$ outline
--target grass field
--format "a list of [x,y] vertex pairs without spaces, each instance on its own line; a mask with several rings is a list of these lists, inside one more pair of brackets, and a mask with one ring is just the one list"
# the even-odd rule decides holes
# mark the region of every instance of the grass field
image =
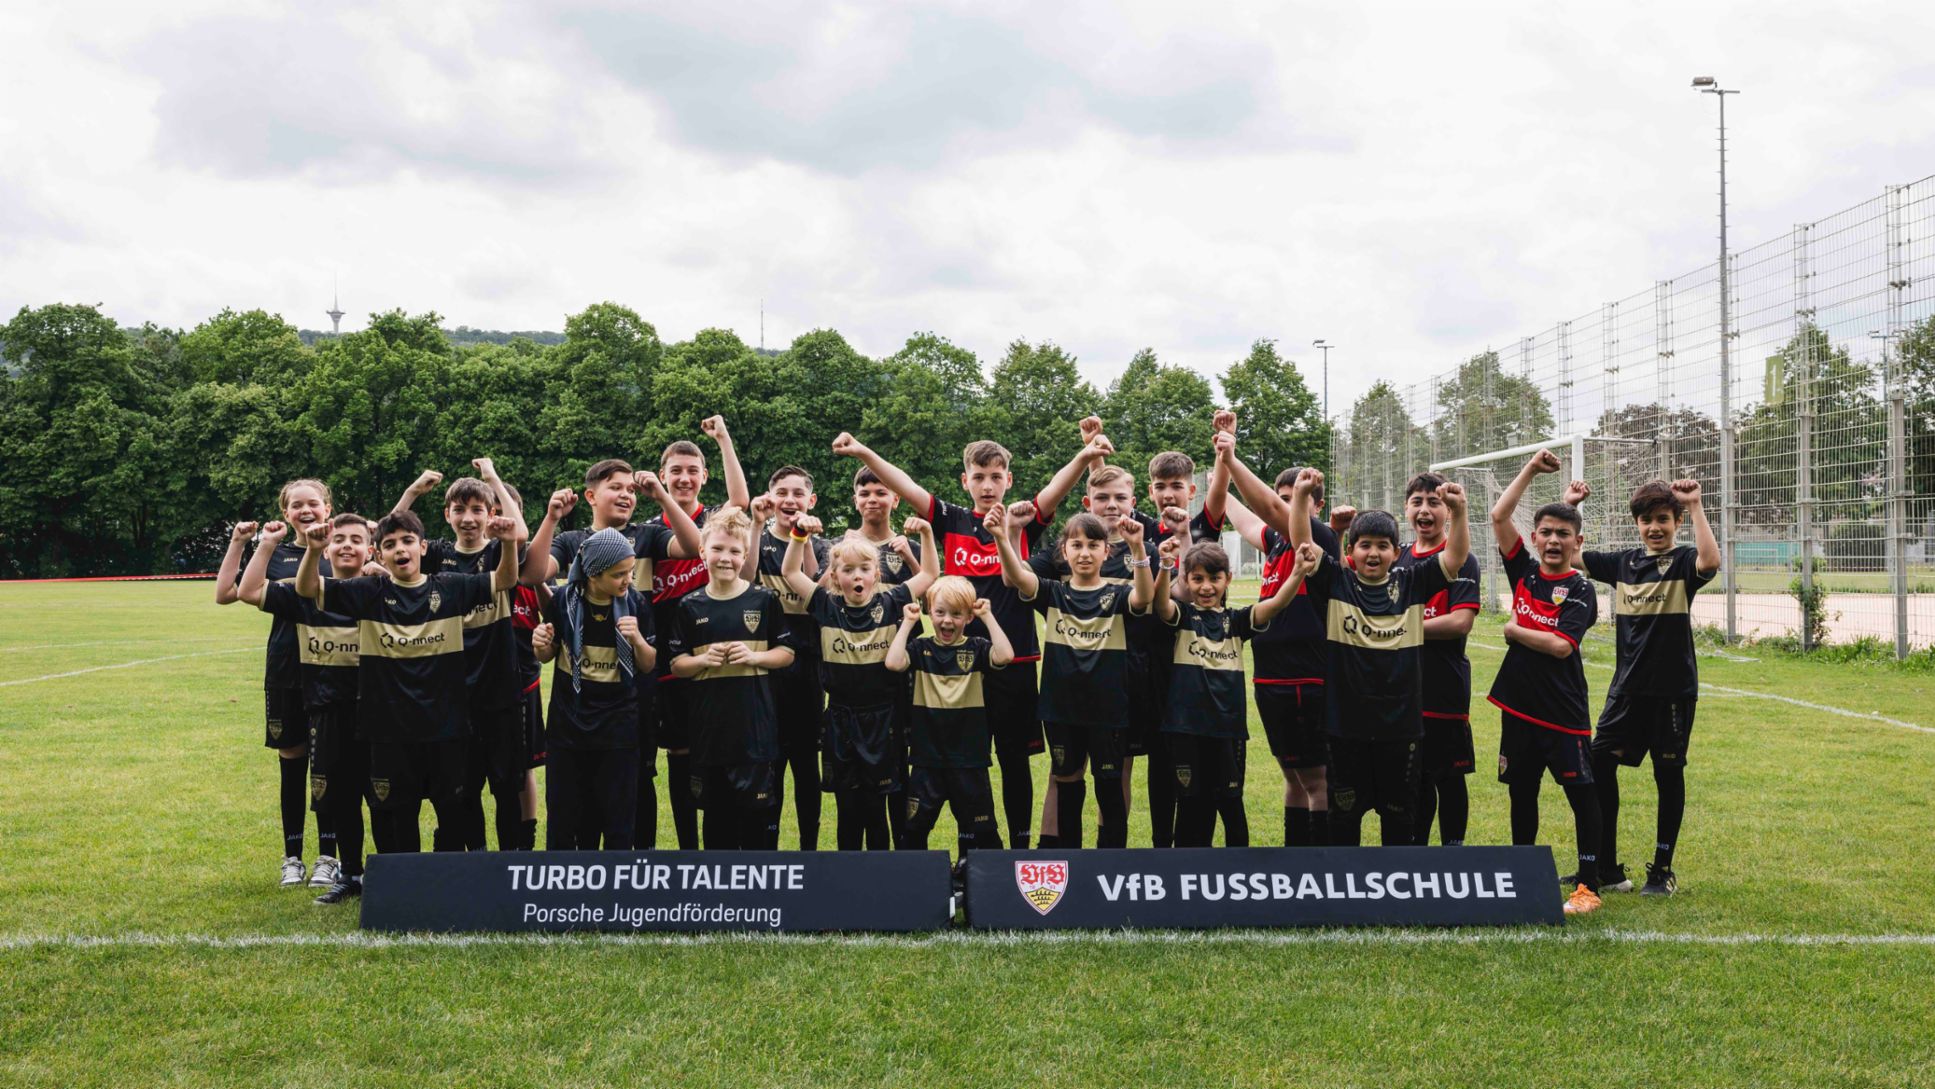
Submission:
[[[1104,934],[1059,937],[362,939],[350,911],[272,887],[279,848],[274,759],[260,745],[261,615],[212,605],[207,583],[0,586],[0,1085],[887,1084],[1076,1084],[1416,1086],[1568,1084],[1935,1085],[1935,704],[1926,675],[1865,663],[1707,659],[1679,865],[1682,894],[1665,902],[1610,894],[1604,911],[1559,931]],[[1252,746],[1248,801],[1257,843],[1277,842],[1281,781],[1260,740]],[[1635,865],[1650,856],[1652,783],[1643,769],[1624,776],[1623,856]],[[1484,773],[1472,778],[1473,842],[1506,841],[1505,789]],[[1482,692],[1502,654],[1495,622],[1483,620],[1474,638],[1474,677]],[[1570,818],[1556,789],[1549,791],[1544,838],[1569,865]],[[1610,641],[1596,638],[1587,654],[1595,701],[1609,675]],[[1497,719],[1474,714],[1482,769],[1496,745]],[[1147,842],[1140,810],[1130,842]]]

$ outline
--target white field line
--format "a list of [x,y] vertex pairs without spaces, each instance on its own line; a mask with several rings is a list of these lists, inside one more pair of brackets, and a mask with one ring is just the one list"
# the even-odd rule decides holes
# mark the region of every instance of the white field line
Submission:
[[260,650],[255,645],[245,647],[171,655],[91,667],[28,678],[0,681],[0,687],[9,687],[89,674],[101,671],[129,668],[162,662],[191,658],[234,654]]
[[0,645],[0,654],[9,654],[33,650],[124,645],[141,645],[161,643],[175,645],[214,642],[228,642],[234,639],[230,636],[207,636],[203,637],[160,637],[51,643],[16,646]]
[[[1871,721],[1917,732],[1935,734],[1935,727],[1924,726],[1888,717],[1875,713],[1857,711],[1776,694],[1717,685],[1701,681],[1701,689],[1726,695],[1775,701],[1808,709],[1866,721]],[[1470,640],[1468,645],[1501,652],[1509,648]],[[1599,662],[1587,660],[1584,664],[1593,668],[1611,671],[1615,667]]]
[[781,945],[906,948],[960,946],[1070,945],[1281,946],[1472,946],[1497,944],[1743,946],[1935,947],[1935,934],[1759,933],[1704,934],[1633,930],[1571,932],[1557,927],[1487,930],[1314,929],[1310,930],[951,932],[923,935],[720,933],[711,934],[655,933],[385,934],[381,933],[213,935],[131,933],[112,935],[15,934],[0,936],[0,952],[64,949],[131,948],[239,950],[259,948],[328,947],[371,949],[412,948]]

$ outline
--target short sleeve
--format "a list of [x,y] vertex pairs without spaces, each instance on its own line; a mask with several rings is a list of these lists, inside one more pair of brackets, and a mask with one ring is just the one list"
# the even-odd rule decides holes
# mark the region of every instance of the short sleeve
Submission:
[[1398,570],[1404,572],[1406,599],[1406,605],[1426,604],[1441,591],[1447,590],[1452,580],[1445,572],[1442,561],[1444,553],[1440,552],[1426,562]]
[[492,574],[479,573],[465,575],[439,576],[446,581],[446,585],[455,589],[453,595],[460,603],[458,612],[466,612],[491,602],[494,592]]
[[259,609],[263,612],[287,620],[298,621],[303,618],[302,598],[295,590],[293,584],[276,582],[265,584],[263,599]]
[[367,576],[348,579],[324,578],[321,603],[324,611],[332,612],[355,619],[374,619],[374,610],[380,596],[377,584],[382,580]]
[[1567,598],[1560,609],[1559,622],[1556,629],[1558,634],[1577,647],[1597,619],[1596,591],[1590,579],[1574,578]]
[[1481,604],[1480,572],[1475,558],[1468,556],[1458,578],[1450,581],[1447,590],[1447,612],[1463,609],[1478,610]]
[[1592,579],[1603,583],[1614,584],[1618,582],[1622,553],[1590,550],[1581,552],[1581,559],[1585,570]]
[[1311,538],[1328,556],[1337,557],[1341,556],[1341,546],[1338,534],[1326,524],[1312,517],[1311,522]]
[[1514,584],[1532,574],[1537,565],[1531,558],[1522,536],[1516,536],[1511,549],[1501,550],[1501,560],[1508,579]]
[[1330,554],[1325,554],[1318,566],[1305,578],[1303,585],[1314,600],[1312,605],[1325,605],[1333,595],[1336,581],[1344,576],[1338,560]]
[[634,558],[657,561],[670,558],[669,548],[674,536],[669,527],[658,521],[647,521],[636,525],[634,529]]
[[655,617],[649,598],[635,590],[628,590],[627,597],[629,614],[637,619],[640,636],[651,642],[655,636]]
[[785,648],[797,652],[797,641],[792,634],[792,626],[785,622],[783,609],[776,595],[768,592],[766,601],[762,607],[762,618],[760,627],[769,648]]
[[1676,571],[1675,575],[1684,579],[1690,591],[1697,591],[1712,582],[1720,573],[1717,567],[1713,572],[1702,574],[1698,568],[1698,550],[1690,547],[1683,547],[1675,563],[1682,567],[1683,571]]
[[556,630],[561,630],[564,626],[564,621],[560,595],[553,594],[544,603],[542,609],[543,622],[552,624]]
[[[667,653],[675,656],[694,653],[695,644],[692,638],[689,611],[686,600],[682,599],[672,609],[672,622],[668,634],[669,644],[666,648]],[[553,604],[558,600],[554,596]]]
[[1045,550],[1032,552],[1026,563],[1040,581],[1060,581],[1062,577],[1057,564],[1053,550]]
[[1210,523],[1206,508],[1191,518],[1188,527],[1192,543],[1213,542],[1220,539],[1222,526]]
[[884,592],[885,604],[888,614],[897,624],[906,606],[914,601],[911,589],[904,583],[891,587]]
[[1036,592],[1032,598],[1024,597],[1018,588],[1015,593],[1034,610],[1045,615],[1051,607],[1062,606],[1063,583],[1057,579],[1042,577],[1037,580]]
[[985,672],[994,668],[991,658],[992,642],[984,637],[970,637],[969,641],[973,648],[974,658],[973,670]]
[[582,541],[583,535],[581,531],[572,530],[554,535],[550,548],[550,554],[557,564],[559,577],[563,577],[567,575]]
[[823,626],[837,625],[838,620],[837,611],[838,607],[834,601],[832,594],[823,586],[816,586],[807,603],[806,613],[815,622]]

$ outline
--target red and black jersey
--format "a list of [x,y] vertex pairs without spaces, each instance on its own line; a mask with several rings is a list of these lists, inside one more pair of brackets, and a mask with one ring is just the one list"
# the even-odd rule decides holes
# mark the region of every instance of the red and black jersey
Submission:
[[[1012,645],[1017,663],[1038,661],[1040,650],[1032,611],[1021,601],[1017,593],[1002,581],[1000,559],[994,537],[983,525],[981,516],[972,510],[932,497],[927,516],[943,554],[943,574],[966,576],[975,587],[978,596],[989,600],[991,612]],[[1047,526],[1038,514],[1026,523],[1020,536],[1018,550],[1024,562],[1037,547]],[[977,619],[966,628],[968,636],[987,637],[987,627]]]
[[1406,568],[1394,568],[1381,583],[1365,582],[1354,572],[1327,555],[1304,583],[1310,587],[1309,602],[1322,612],[1328,654],[1327,731],[1331,736],[1376,741],[1422,737],[1422,624],[1424,604],[1446,588],[1450,580],[1439,558]]
[[[709,583],[709,574],[702,557],[668,558],[654,560],[651,593],[655,629],[665,637],[675,630],[677,606],[680,599],[694,591],[704,588]],[[673,679],[669,668],[671,655],[661,652],[654,673],[660,680]],[[698,528],[703,529],[709,511],[702,503],[692,514],[692,520]],[[662,512],[645,523],[668,531]]]
[[[1423,717],[1462,720],[1469,719],[1470,665],[1466,653],[1466,637],[1460,636],[1454,639],[1426,639],[1424,644]],[[1423,617],[1428,620],[1460,610],[1478,610],[1480,606],[1480,569],[1475,556],[1468,555],[1457,577],[1425,603]],[[1437,557],[1443,550],[1444,544],[1422,552],[1414,542],[1400,551],[1395,566],[1410,567]]]
[[537,625],[543,622],[541,601],[535,587],[519,585],[512,592],[512,629],[517,650],[517,665],[521,692],[528,692],[541,683],[541,667],[536,658],[533,647],[533,634]]
[[[1254,683],[1261,685],[1324,684],[1328,669],[1325,618],[1311,602],[1309,584],[1300,585],[1296,596],[1267,629],[1259,632],[1250,640],[1254,658]],[[1258,601],[1270,599],[1295,567],[1295,548],[1275,529],[1264,529],[1266,556]],[[1333,560],[1340,558],[1338,537],[1328,526],[1312,517],[1310,521],[1312,540]]]
[[1596,591],[1587,574],[1574,569],[1557,576],[1545,574],[1520,539],[1502,555],[1506,575],[1513,585],[1511,623],[1527,629],[1557,634],[1573,645],[1575,652],[1559,659],[1516,643],[1510,644],[1487,699],[1507,713],[1538,726],[1570,734],[1589,735],[1591,726],[1587,686],[1578,645],[1597,618]]
[[1614,552],[1586,551],[1581,558],[1591,578],[1611,585],[1616,626],[1617,663],[1608,696],[1639,695],[1677,699],[1697,696],[1698,681],[1690,612],[1693,598],[1717,573],[1699,573],[1696,548],[1681,546],[1655,555],[1640,547]]

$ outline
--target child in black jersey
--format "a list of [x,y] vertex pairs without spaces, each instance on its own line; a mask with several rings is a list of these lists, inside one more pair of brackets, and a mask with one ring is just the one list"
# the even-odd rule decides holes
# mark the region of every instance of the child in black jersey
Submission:
[[856,531],[878,550],[878,581],[884,585],[893,585],[910,580],[920,568],[922,555],[917,544],[909,539],[904,530],[896,531],[893,525],[893,514],[900,498],[878,478],[871,468],[864,465],[855,472],[853,480],[854,506],[862,522]]
[[546,622],[533,629],[532,648],[539,662],[557,661],[551,694],[548,767],[546,789],[546,849],[629,849],[635,845],[637,762],[643,758],[636,701],[639,678],[649,675],[656,663],[649,600],[634,587],[636,557],[633,542],[618,530],[607,528],[590,535],[576,554],[566,579],[545,608]]
[[[946,576],[936,580],[927,595],[934,635],[917,638],[922,609],[912,602],[903,607],[899,626],[884,663],[889,670],[913,673],[914,693],[909,728],[912,770],[907,788],[908,815],[904,837],[896,846],[904,850],[923,850],[943,805],[950,807],[957,825],[958,856],[971,849],[1001,848],[988,772],[991,741],[983,679],[1010,666],[1014,659],[1012,647],[986,598],[977,598],[973,584],[962,576]],[[967,635],[968,625],[977,619],[989,634],[985,637]]]
[[[306,716],[310,733],[310,798],[320,826],[333,832],[333,842],[324,846],[340,867],[325,891],[315,899],[318,904],[335,904],[361,895],[364,851],[363,799],[368,787],[368,745],[357,730],[358,664],[358,630],[352,619],[322,611],[315,603],[296,593],[292,581],[269,582],[267,571],[291,527],[281,520],[263,526],[262,543],[244,571],[237,592],[238,598],[295,627]],[[331,517],[326,561],[336,571],[359,571],[372,557],[369,524],[361,515],[345,513]],[[319,859],[316,873],[325,874],[326,863]]]
[[[1428,845],[1434,817],[1439,818],[1443,845],[1463,845],[1468,825],[1470,796],[1464,778],[1475,771],[1475,752],[1469,720],[1470,668],[1465,642],[1480,607],[1480,570],[1476,557],[1468,557],[1457,578],[1425,604],[1423,615],[1424,650],[1423,739],[1416,835],[1418,845]],[[1398,567],[1432,563],[1445,546],[1446,510],[1437,490],[1447,478],[1428,471],[1415,476],[1406,484],[1404,514],[1417,536],[1399,550]]]
[[[1242,643],[1270,627],[1274,619],[1295,600],[1304,579],[1321,562],[1322,552],[1314,543],[1302,546],[1290,573],[1271,596],[1250,607],[1227,609],[1227,595],[1231,574],[1229,558],[1220,545],[1206,542],[1182,550],[1180,538],[1173,538],[1162,545],[1163,565],[1154,587],[1155,616],[1176,631],[1162,731],[1181,797],[1175,845],[1183,847],[1210,847],[1217,814],[1223,817],[1226,846],[1249,846],[1248,827],[1243,801],[1245,758],[1248,736]],[[1178,554],[1186,593],[1180,602],[1169,594],[1170,564]]]
[[[303,702],[294,624],[275,616],[269,632],[264,676],[265,746],[278,751],[280,780],[279,794],[283,848],[279,883],[286,888],[304,884],[303,841],[309,769],[309,732]],[[329,521],[331,501],[328,486],[319,480],[307,478],[287,482],[278,493],[283,523],[299,534]],[[215,603],[225,605],[236,602],[244,550],[259,528],[256,522],[237,523],[215,580]],[[328,824],[328,814],[317,814],[321,851],[311,885],[329,886],[339,869],[335,831]],[[265,578],[276,583],[292,581],[304,551],[300,543],[286,541],[271,549]]]
[[879,850],[889,846],[886,798],[901,791],[906,748],[902,718],[907,679],[886,668],[886,655],[905,608],[919,598],[938,576],[940,563],[928,522],[908,517],[904,530],[921,538],[923,563],[910,579],[880,591],[879,546],[858,533],[850,533],[824,551],[826,572],[818,582],[804,570],[804,562],[823,527],[817,518],[802,514],[793,521],[781,571],[785,585],[806,602],[811,629],[801,635],[817,647],[813,660],[828,697],[817,729],[824,766],[821,781],[836,801],[836,843],[840,850],[858,850],[870,842]]
[[[825,705],[825,692],[820,681],[818,631],[807,611],[811,593],[801,593],[790,585],[781,570],[798,521],[818,504],[811,474],[796,465],[786,465],[770,474],[767,491],[753,500],[751,514],[758,533],[758,584],[773,592],[780,600],[795,652],[793,665],[772,675],[782,754],[778,787],[783,807],[786,775],[791,772],[800,850],[817,850],[822,803],[822,785],[819,768],[821,718]],[[823,538],[809,537],[802,570],[811,579],[818,579],[826,569],[828,544]]]
[[688,685],[683,697],[691,731],[690,798],[705,814],[703,836],[706,849],[777,849],[780,816],[776,764],[781,758],[771,673],[791,666],[794,656],[778,595],[745,579],[748,557],[753,555],[753,523],[746,513],[730,505],[712,514],[702,532],[706,580],[703,587],[677,599],[669,648],[672,674]]
[[[1718,573],[1723,556],[1705,514],[1699,481],[1684,478],[1670,483],[1656,479],[1638,487],[1629,506],[1641,538],[1641,547],[1616,551],[1584,551],[1582,560],[1588,575],[1612,586],[1616,624],[1617,664],[1591,747],[1592,772],[1603,821],[1600,851],[1603,890],[1630,891],[1631,884],[1617,860],[1618,766],[1637,766],[1650,752],[1658,795],[1656,848],[1641,895],[1670,896],[1678,889],[1673,856],[1686,805],[1685,767],[1699,685],[1692,636],[1691,606],[1695,596]],[[1692,521],[1694,547],[1674,546],[1684,518]],[[1578,504],[1591,494],[1584,482],[1575,481],[1568,490],[1567,501]]]
[[1019,554],[1006,531],[1007,509],[997,507],[985,516],[984,525],[995,535],[1004,582],[1045,618],[1041,715],[1048,730],[1060,825],[1058,844],[1073,848],[1081,846],[1081,812],[1087,792],[1081,776],[1085,762],[1096,781],[1096,799],[1103,816],[1098,834],[1098,847],[1127,846],[1127,812],[1121,785],[1129,721],[1126,677],[1127,643],[1126,616],[1148,614],[1155,589],[1141,525],[1128,515],[1119,520],[1115,529],[1128,544],[1133,582],[1128,588],[1104,580],[1101,571],[1109,552],[1110,528],[1092,514],[1075,515],[1064,528],[1060,551],[1071,572],[1067,581],[1041,580]]
[[1512,521],[1519,501],[1535,476],[1559,470],[1559,459],[1549,451],[1540,451],[1529,460],[1491,508],[1490,519],[1512,589],[1512,617],[1503,630],[1509,648],[1487,699],[1502,712],[1498,779],[1509,786],[1513,844],[1529,845],[1537,841],[1539,789],[1547,769],[1561,785],[1574,814],[1579,865],[1576,889],[1565,905],[1566,914],[1590,913],[1598,908],[1600,817],[1587,751],[1591,725],[1579,644],[1597,617],[1596,593],[1591,580],[1575,568],[1583,523],[1576,508],[1565,502],[1546,504],[1536,511],[1530,549]]

